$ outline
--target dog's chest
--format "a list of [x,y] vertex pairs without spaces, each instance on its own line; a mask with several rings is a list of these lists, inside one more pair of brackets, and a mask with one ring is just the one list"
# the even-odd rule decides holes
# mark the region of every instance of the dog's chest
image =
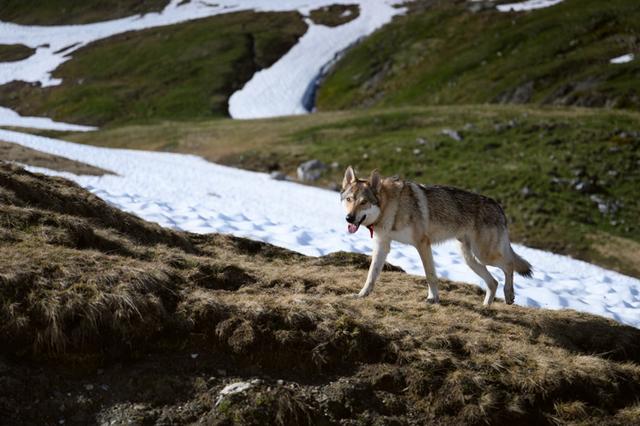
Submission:
[[393,230],[389,232],[389,236],[391,240],[400,242],[406,244],[413,244],[414,240],[413,231],[411,227],[406,227],[400,230]]

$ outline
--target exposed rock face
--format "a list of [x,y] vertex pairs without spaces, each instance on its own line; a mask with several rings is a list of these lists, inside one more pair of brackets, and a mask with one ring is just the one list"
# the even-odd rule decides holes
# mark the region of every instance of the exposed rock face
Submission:
[[532,99],[534,92],[534,87],[535,85],[533,81],[530,81],[522,85],[512,89],[498,96],[499,97],[495,100],[499,103],[510,103],[521,104],[528,103]]
[[322,162],[316,159],[314,159],[305,162],[299,165],[297,169],[297,175],[299,180],[305,182],[311,182],[319,179],[322,174],[328,167]]

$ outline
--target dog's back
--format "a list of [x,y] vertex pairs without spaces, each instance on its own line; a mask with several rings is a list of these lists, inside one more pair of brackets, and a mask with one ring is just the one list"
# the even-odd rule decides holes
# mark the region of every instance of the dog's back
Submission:
[[506,229],[507,223],[504,211],[496,201],[488,197],[454,187],[437,185],[419,185],[426,198],[428,213],[428,233],[434,243],[444,239],[457,238],[473,234],[483,229],[491,228],[502,231]]

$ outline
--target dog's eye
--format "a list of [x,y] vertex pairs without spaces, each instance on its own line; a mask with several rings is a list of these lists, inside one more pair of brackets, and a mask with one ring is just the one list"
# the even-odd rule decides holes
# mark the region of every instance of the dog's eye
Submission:
[[347,196],[346,201],[350,203],[351,201],[352,203],[353,199],[352,197],[348,197]]

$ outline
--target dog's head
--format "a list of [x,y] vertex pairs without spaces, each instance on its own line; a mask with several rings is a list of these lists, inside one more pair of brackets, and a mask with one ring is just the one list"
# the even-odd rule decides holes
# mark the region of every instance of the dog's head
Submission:
[[376,222],[381,212],[378,195],[380,190],[381,179],[379,174],[375,169],[368,180],[362,180],[357,178],[352,167],[350,166],[346,169],[342,185],[341,199],[346,212],[346,220],[348,223],[348,233],[355,233],[358,229],[360,225],[369,226]]

